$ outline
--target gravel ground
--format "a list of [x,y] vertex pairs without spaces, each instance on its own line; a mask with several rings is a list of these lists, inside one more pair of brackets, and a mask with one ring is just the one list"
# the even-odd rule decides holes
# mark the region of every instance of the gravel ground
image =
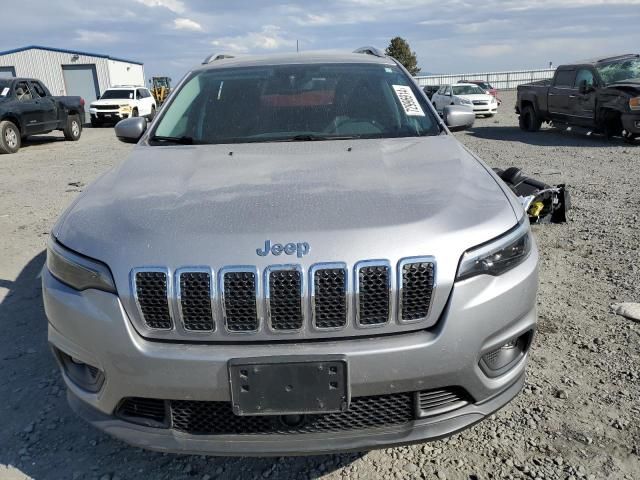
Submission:
[[537,134],[518,130],[513,93],[504,93],[502,111],[493,119],[479,119],[473,129],[455,135],[494,167],[517,166],[549,183],[568,183],[574,203],[569,224],[534,227],[541,253],[540,324],[529,364],[527,386],[515,401],[486,421],[445,441],[359,454],[269,459],[222,458],[158,454],[130,447],[91,428],[72,414],[65,401],[64,387],[47,346],[46,329],[38,276],[43,263],[47,233],[58,216],[78,192],[131,149],[116,140],[111,129],[85,130],[79,143],[64,142],[59,134],[34,139],[17,154],[0,158],[0,338],[0,479],[114,479],[313,478],[407,478],[472,479],[508,478],[573,479],[640,479],[640,324],[610,313],[610,303],[640,300],[638,205],[640,147],[546,128]]

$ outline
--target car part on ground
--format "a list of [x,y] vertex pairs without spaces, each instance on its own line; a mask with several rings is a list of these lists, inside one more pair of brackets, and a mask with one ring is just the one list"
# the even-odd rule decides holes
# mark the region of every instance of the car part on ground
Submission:
[[531,223],[563,223],[567,221],[567,211],[571,208],[570,195],[566,188],[565,184],[551,186],[527,176],[518,167],[511,167],[504,170],[495,167],[494,170],[519,198],[524,209],[527,213]]
[[0,153],[16,153],[22,145],[22,140],[28,136],[50,132],[54,130],[63,131],[66,140],[76,141],[80,139],[82,131],[82,120],[84,116],[84,101],[81,97],[59,96],[53,97],[41,81],[35,79],[21,78],[0,78]]
[[132,444],[171,451],[228,455],[276,455],[325,453],[415,442],[448,435],[482,420],[511,400],[521,390],[536,322],[538,254],[527,220],[504,185],[447,130],[471,125],[475,117],[470,107],[445,105],[443,122],[402,65],[369,47],[356,54],[293,54],[261,58],[221,58],[191,71],[148,127],[144,118],[128,118],[116,124],[116,135],[125,142],[138,142],[128,158],[87,188],[52,229],[46,268],[42,275],[44,304],[49,323],[49,339],[60,364],[73,409],[93,425]]

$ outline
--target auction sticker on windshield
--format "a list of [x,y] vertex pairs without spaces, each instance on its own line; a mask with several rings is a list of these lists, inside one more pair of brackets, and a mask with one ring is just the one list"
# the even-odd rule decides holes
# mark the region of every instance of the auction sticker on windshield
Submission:
[[413,92],[409,86],[393,85],[393,88],[404,110],[406,115],[411,116],[425,116],[425,114],[417,100]]
[[4,97],[5,95],[6,97],[9,92],[9,88],[7,87],[5,87],[0,94],[0,96]]

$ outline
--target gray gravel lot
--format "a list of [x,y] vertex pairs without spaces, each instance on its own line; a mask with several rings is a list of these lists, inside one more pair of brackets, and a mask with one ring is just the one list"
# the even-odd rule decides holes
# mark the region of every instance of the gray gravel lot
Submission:
[[609,305],[620,301],[640,301],[640,232],[638,225],[640,198],[640,146],[546,128],[538,133],[520,132],[513,109],[514,94],[505,92],[500,113],[493,119],[479,119],[473,129],[455,135],[494,167],[517,166],[549,183],[568,183],[574,205],[569,224],[534,227],[541,254],[541,282],[538,302],[540,321],[528,371],[527,387],[513,403],[486,421],[445,441],[358,454],[269,459],[222,458],[168,455],[135,449],[96,431],[74,416],[66,404],[64,387],[47,346],[46,329],[38,275],[43,264],[46,239],[53,222],[83,187],[128,153],[131,147],[116,141],[111,128],[85,130],[79,143],[66,142],[57,134],[32,139],[18,154],[0,156],[0,461],[0,479],[114,479],[319,478],[557,479],[639,479],[640,471],[640,323],[611,314]]

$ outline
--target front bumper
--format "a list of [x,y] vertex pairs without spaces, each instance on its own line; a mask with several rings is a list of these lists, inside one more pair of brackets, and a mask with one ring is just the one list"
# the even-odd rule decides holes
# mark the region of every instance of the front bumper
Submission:
[[[316,342],[257,344],[191,344],[147,341],[135,332],[118,298],[108,293],[92,290],[77,292],[60,283],[45,270],[43,274],[43,290],[46,312],[49,319],[49,340],[52,345],[71,356],[99,368],[105,375],[104,385],[98,393],[85,392],[65,376],[71,404],[78,413],[97,427],[132,444],[157,450],[230,455],[274,455],[319,453],[376,448],[442,437],[478,422],[513,398],[522,386],[527,358],[526,354],[507,372],[494,378],[485,375],[479,364],[480,358],[513,338],[534,330],[536,321],[537,254],[536,249],[522,265],[499,277],[478,277],[456,283],[440,320],[432,329],[397,335]],[[140,426],[115,417],[114,412],[123,398],[132,397],[179,400],[230,401],[228,363],[231,358],[264,357],[266,364],[273,355],[307,356],[344,354],[349,366],[351,398],[460,386],[471,396],[473,402],[456,410],[396,426],[345,431],[286,435],[269,434],[193,435],[174,430]]]
[[623,129],[632,134],[636,135],[640,134],[640,113],[625,113],[621,115],[622,126],[623,124]]
[[497,112],[497,104],[491,104],[487,105],[473,105],[473,110],[476,115],[483,114],[496,114]]
[[113,121],[118,121],[124,119],[129,118],[130,114],[129,110],[126,111],[122,109],[118,110],[99,110],[91,107],[90,111],[91,119],[104,122]]

